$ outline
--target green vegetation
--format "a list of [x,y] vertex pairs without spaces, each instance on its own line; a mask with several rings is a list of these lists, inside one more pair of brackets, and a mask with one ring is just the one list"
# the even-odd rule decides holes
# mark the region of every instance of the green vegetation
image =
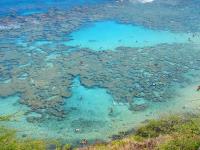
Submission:
[[198,150],[200,146],[200,136],[187,134],[175,134],[171,137],[172,139],[165,143],[160,145],[159,148],[162,150]]
[[0,121],[10,121],[12,116],[8,115],[6,116],[0,116]]
[[[156,120],[151,120],[145,125],[137,129],[134,135],[130,135],[130,136],[123,139],[115,140],[109,143],[105,144],[97,144],[89,147],[83,148],[78,149],[97,150],[119,150],[117,149],[124,150],[160,150],[198,150],[200,147],[200,115],[191,116],[191,115],[184,116],[180,116],[172,116]],[[16,131],[11,129],[6,128],[1,126],[0,129],[0,150],[44,150],[52,148],[52,147],[56,150],[70,150],[71,148],[70,144],[61,145],[57,142],[52,142],[41,140],[26,139],[24,140],[16,137]],[[0,121],[9,121],[11,118],[11,116],[0,116]]]
[[199,117],[195,116],[189,116],[185,117],[181,116],[170,116],[170,117],[158,120],[150,120],[147,125],[144,126],[140,128],[136,131],[136,135],[146,138],[150,138],[157,137],[160,135],[167,134],[179,133],[184,134],[191,134],[200,135],[200,115]]
[[25,139],[26,140],[20,139],[19,140],[16,136],[16,131],[11,129],[8,129],[4,127],[0,127],[0,150],[45,150],[52,146],[56,150],[70,150],[71,148],[71,146],[67,144],[65,146],[61,146],[58,142],[52,142],[41,140]]
[[[68,144],[67,144],[63,146],[56,141],[50,141],[40,140],[28,139],[28,138],[24,140],[24,139],[17,138],[16,134],[16,130],[10,129],[6,127],[2,126],[0,126],[0,150],[41,150],[52,149],[49,147],[53,147],[56,150],[70,150],[71,148],[72,147]],[[9,115],[11,116],[0,116],[0,121],[9,121],[12,119],[13,115]]]
[[116,150],[120,149],[125,150],[176,150],[198,150],[200,147],[200,115],[190,116],[192,115],[182,116],[174,115],[172,116],[171,116],[156,120],[151,120],[145,125],[137,129],[137,130],[134,135],[130,135],[130,136],[120,140],[116,140],[107,144],[100,144],[88,147],[89,150]]
[[200,117],[199,115],[197,116],[171,116],[167,118],[158,120],[152,120],[146,125],[142,127],[137,130],[136,135],[145,138],[154,138],[156,137],[168,135],[170,137],[162,144],[158,145],[157,149],[168,150],[177,150],[181,149],[182,150],[197,150],[200,146]]

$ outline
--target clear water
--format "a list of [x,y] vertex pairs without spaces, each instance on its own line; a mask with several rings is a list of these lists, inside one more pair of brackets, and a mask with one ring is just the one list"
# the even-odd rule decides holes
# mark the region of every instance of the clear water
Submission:
[[152,46],[158,44],[167,43],[171,44],[172,43],[183,43],[188,41],[188,37],[189,38],[193,37],[189,34],[183,33],[175,33],[168,31],[162,31],[149,29],[144,27],[140,26],[125,24],[121,24],[111,21],[106,21],[102,22],[98,22],[88,27],[83,28],[71,34],[72,40],[66,43],[66,45],[73,46],[78,46],[84,48],[89,48],[95,50],[116,50],[114,49],[121,46],[130,47],[139,47]]
[[129,132],[150,119],[173,113],[190,113],[199,112],[200,102],[200,94],[197,90],[200,80],[199,75],[200,67],[200,25],[199,9],[195,8],[200,3],[194,0],[189,2],[156,0],[152,2],[137,1],[106,1],[102,0],[92,1],[88,0],[72,1],[57,1],[53,0],[37,1],[25,1],[10,0],[0,2],[1,6],[0,11],[1,16],[0,27],[0,115],[13,114],[13,120],[8,122],[1,122],[1,124],[17,129],[19,138],[28,137],[33,138],[56,139],[64,143],[68,143],[78,146],[82,139],[86,139],[91,143],[98,141],[110,141],[113,137],[121,132]]

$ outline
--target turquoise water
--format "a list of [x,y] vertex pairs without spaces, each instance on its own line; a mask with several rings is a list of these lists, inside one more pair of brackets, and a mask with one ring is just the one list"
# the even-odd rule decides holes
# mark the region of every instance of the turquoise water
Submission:
[[120,46],[131,47],[137,47],[152,46],[157,44],[168,43],[170,44],[175,43],[182,43],[187,42],[189,37],[191,37],[191,35],[184,33],[175,33],[168,31],[162,31],[149,29],[141,26],[131,25],[127,24],[123,24],[117,23],[113,21],[106,21],[102,22],[98,22],[91,25],[87,27],[83,27],[83,28],[70,34],[72,40],[66,43],[66,45],[73,46],[78,46],[84,48],[89,48],[95,50],[113,50]]
[[0,99],[1,103],[1,107],[0,105],[1,111],[1,115],[12,114],[16,113],[16,112],[20,111],[20,110],[22,106],[21,106],[18,104],[19,96],[15,96],[17,95],[13,96],[10,96],[6,98],[2,98]]
[[[72,89],[72,95],[69,99],[65,99],[64,107],[67,112],[67,118],[57,121],[53,120],[49,120],[36,126],[36,123],[33,124],[29,122],[27,122],[26,117],[41,117],[41,115],[33,112],[26,114],[31,110],[25,106],[18,104],[19,96],[11,96],[7,98],[1,100],[1,114],[14,114],[14,120],[10,122],[0,123],[14,128],[17,128],[19,132],[19,136],[27,137],[42,138],[46,139],[48,137],[49,139],[53,138],[58,139],[63,142],[68,142],[75,145],[79,144],[82,139],[86,138],[92,143],[96,141],[110,141],[110,137],[121,132],[126,132],[132,128],[142,124],[145,121],[149,119],[161,117],[170,113],[193,112],[197,111],[196,105],[199,106],[198,101],[190,102],[195,99],[191,99],[195,94],[196,99],[200,96],[199,93],[194,93],[196,85],[191,84],[191,88],[188,94],[183,95],[188,88],[177,88],[177,94],[174,99],[170,99],[165,102],[158,102],[156,103],[150,102],[142,98],[138,98],[134,99],[134,105],[139,106],[148,105],[148,108],[141,111],[137,111],[133,112],[128,109],[129,105],[122,103],[116,103],[110,94],[107,93],[106,89],[100,88],[95,88],[89,89],[85,87],[80,84],[79,78],[75,78],[73,82]],[[187,108],[187,111],[183,110]],[[180,104],[180,100],[182,101]]]
[[81,140],[86,139],[91,143],[106,141],[110,141],[122,132],[131,132],[136,128],[150,119],[173,113],[190,113],[199,112],[200,103],[200,93],[196,90],[200,83],[199,75],[200,69],[200,41],[199,10],[195,8],[199,2],[194,0],[182,3],[178,0],[165,2],[156,0],[152,2],[144,3],[144,1],[84,1],[40,1],[18,1],[12,0],[8,1],[1,1],[2,7],[0,11],[1,18],[0,29],[0,115],[13,115],[12,121],[2,122],[0,124],[17,129],[17,135],[21,138],[26,137],[30,138],[55,139],[63,143],[69,143],[79,147]]

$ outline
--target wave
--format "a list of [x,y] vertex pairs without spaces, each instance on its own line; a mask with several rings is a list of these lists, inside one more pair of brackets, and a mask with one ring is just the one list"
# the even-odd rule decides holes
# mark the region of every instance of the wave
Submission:
[[142,3],[146,3],[153,2],[155,0],[137,0]]

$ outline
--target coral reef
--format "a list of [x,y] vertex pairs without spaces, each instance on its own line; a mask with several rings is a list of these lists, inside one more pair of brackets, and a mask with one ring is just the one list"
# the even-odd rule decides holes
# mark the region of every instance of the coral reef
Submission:
[[[71,97],[71,87],[73,78],[79,75],[81,84],[88,88],[99,87],[106,88],[108,92],[112,95],[115,101],[120,102],[128,103],[131,105],[130,110],[138,110],[147,108],[149,104],[137,105],[134,104],[134,98],[144,98],[146,101],[161,102],[170,98],[173,92],[169,87],[174,83],[188,82],[189,80],[182,75],[190,70],[198,70],[199,63],[199,51],[198,46],[187,44],[171,44],[173,45],[162,44],[154,47],[140,48],[119,47],[116,51],[106,51],[96,52],[86,49],[80,49],[69,54],[58,56],[51,61],[53,66],[47,66],[47,62],[44,58],[42,61],[41,56],[37,56],[31,60],[31,64],[26,66],[24,63],[30,57],[17,57],[25,55],[25,53],[20,47],[18,50],[18,55],[12,55],[11,59],[9,56],[9,51],[2,52],[3,55],[1,61],[3,71],[6,75],[2,74],[2,83],[0,83],[0,95],[5,97],[16,93],[20,93],[21,97],[20,103],[24,104],[30,107],[32,111],[41,114],[41,117],[45,117],[54,116],[61,119],[67,115],[63,107],[65,98]],[[43,58],[49,55],[48,54],[44,54]],[[24,73],[27,75],[21,78]],[[193,53],[188,52],[192,49]],[[5,83],[9,78],[11,80]],[[13,64],[7,64],[7,62],[11,63]]]

